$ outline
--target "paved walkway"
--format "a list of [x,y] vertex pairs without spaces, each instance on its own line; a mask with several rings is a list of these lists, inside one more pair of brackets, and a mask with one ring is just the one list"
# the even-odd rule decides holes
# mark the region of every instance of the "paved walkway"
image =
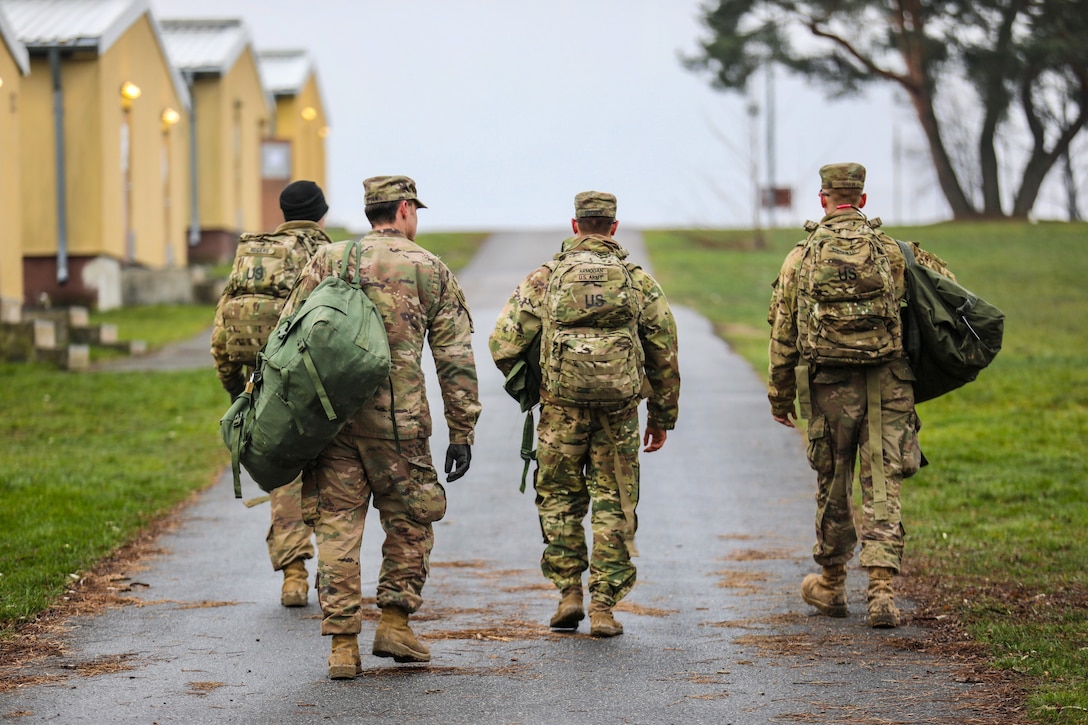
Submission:
[[[531,493],[519,494],[521,417],[489,359],[485,342],[502,302],[523,275],[555,251],[563,232],[494,235],[461,275],[476,323],[475,345],[484,407],[470,473],[449,487],[449,514],[437,524],[432,576],[415,627],[433,650],[430,665],[399,665],[367,655],[376,609],[361,634],[364,674],[353,682],[331,682],[325,677],[329,639],[320,637],[318,605],[289,610],[278,604],[279,576],[271,571],[264,546],[268,507],[246,508],[233,499],[228,472],[181,515],[180,525],[161,539],[163,554],[132,575],[141,604],[78,619],[63,642],[68,653],[47,660],[40,672],[60,677],[54,683],[0,694],[0,717],[18,714],[18,722],[213,723],[308,723],[320,721],[382,723],[952,723],[973,717],[971,690],[948,666],[923,654],[927,632],[910,624],[892,632],[869,629],[864,612],[863,572],[850,569],[850,617],[836,620],[815,616],[798,598],[799,580],[811,570],[813,483],[798,435],[772,422],[760,379],[690,310],[678,309],[683,380],[680,423],[661,452],[643,456],[637,587],[618,610],[627,633],[610,641],[550,632],[545,626],[558,598],[537,570],[542,546]],[[364,592],[372,593],[378,568],[381,530],[372,511],[363,545]],[[88,663],[118,663],[116,671],[85,678],[73,675]],[[644,260],[640,235],[620,232],[619,238]],[[190,358],[175,351],[141,360],[153,364]],[[439,461],[447,432],[439,425],[432,442]],[[191,364],[211,364],[196,343]],[[249,481],[246,496],[260,493]]]

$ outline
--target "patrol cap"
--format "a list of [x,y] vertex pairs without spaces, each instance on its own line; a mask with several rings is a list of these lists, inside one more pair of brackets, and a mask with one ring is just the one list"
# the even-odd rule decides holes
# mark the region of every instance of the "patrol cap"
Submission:
[[584,191],[575,196],[575,218],[594,217],[604,217],[613,219],[616,217],[617,205],[616,197],[612,194],[598,191]]
[[418,199],[415,182],[407,176],[393,175],[395,176],[379,176],[367,178],[363,182],[366,205],[405,200],[413,200],[419,208],[428,208]]
[[827,164],[820,169],[821,184],[823,189],[863,189],[866,175],[866,170],[864,166],[857,163],[848,162],[842,163]]
[[328,207],[322,190],[315,182],[307,180],[298,180],[287,185],[281,192],[279,202],[285,221],[305,220],[317,222],[328,212]]

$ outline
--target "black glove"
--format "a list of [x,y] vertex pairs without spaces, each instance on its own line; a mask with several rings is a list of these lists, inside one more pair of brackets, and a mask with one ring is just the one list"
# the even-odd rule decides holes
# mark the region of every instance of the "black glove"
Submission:
[[444,470],[447,475],[447,482],[452,482],[460,478],[466,473],[470,466],[471,456],[471,447],[467,444],[450,444],[446,452],[445,465]]
[[246,383],[244,378],[234,383],[228,384],[224,384],[224,387],[230,396],[232,405],[236,401],[239,396],[244,392]]

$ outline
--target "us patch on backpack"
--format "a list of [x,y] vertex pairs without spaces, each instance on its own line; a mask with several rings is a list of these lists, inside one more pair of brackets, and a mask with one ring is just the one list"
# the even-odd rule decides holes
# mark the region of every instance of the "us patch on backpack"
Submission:
[[641,397],[644,379],[644,353],[638,335],[640,303],[627,265],[614,254],[576,248],[557,256],[547,289],[542,348],[542,385],[544,393],[556,403],[581,407],[620,409]]
[[831,228],[820,225],[807,239],[798,277],[798,344],[802,357],[813,363],[831,365],[872,365],[884,363],[903,355],[900,304],[895,289],[888,252],[875,231],[865,221],[857,228]]

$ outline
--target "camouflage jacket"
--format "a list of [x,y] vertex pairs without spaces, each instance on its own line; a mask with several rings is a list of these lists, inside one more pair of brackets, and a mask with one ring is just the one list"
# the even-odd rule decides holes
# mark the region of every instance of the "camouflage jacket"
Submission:
[[[361,276],[365,290],[384,320],[392,359],[390,381],[380,386],[371,400],[349,422],[345,431],[362,437],[394,439],[391,408],[394,404],[397,435],[403,439],[430,437],[432,424],[421,363],[425,339],[435,362],[451,443],[473,444],[475,425],[481,410],[471,339],[472,322],[465,297],[454,275],[440,259],[396,231],[372,231],[361,239]],[[303,272],[282,313],[291,314],[323,279],[337,273],[347,242],[341,242],[322,248]],[[355,264],[348,265],[354,279]]]
[[[797,311],[798,276],[807,240],[802,240],[786,256],[778,276],[772,284],[773,289],[768,314],[768,323],[771,328],[769,350],[768,395],[773,415],[784,416],[795,410],[796,383],[795,369],[800,361],[800,352],[797,345],[798,331]],[[897,296],[901,301],[905,294],[905,260],[895,240],[880,230],[875,235],[887,247]],[[824,217],[819,224],[835,229],[841,227],[856,229],[870,223],[859,210],[852,208],[836,211]],[[919,247],[916,242],[911,242],[918,263],[954,279],[952,274],[941,259]],[[872,226],[879,226],[879,219],[873,219]]]
[[[651,275],[637,265],[628,263],[641,301],[641,315],[639,323],[639,337],[645,353],[645,370],[653,392],[648,401],[648,426],[669,430],[676,426],[680,385],[677,328],[667,300],[661,287]],[[505,376],[542,328],[542,320],[547,305],[545,298],[551,271],[547,265],[540,267],[523,280],[505,305],[489,338],[489,346],[495,364]],[[585,248],[611,251],[624,260],[629,253],[608,236],[591,235],[592,242],[582,244]],[[571,239],[563,242],[563,249],[569,248]]]
[[[243,292],[229,281],[218,303],[211,338],[211,352],[220,382],[227,391],[240,389],[244,385],[247,375],[245,365],[228,354],[226,347],[228,332],[223,313],[223,305],[234,296]],[[300,272],[311,259],[311,251],[330,243],[330,239],[317,223],[310,221],[290,221],[279,225],[271,235],[265,235],[266,241],[286,245],[290,269]],[[297,272],[276,280],[276,297],[286,299],[297,280]]]

